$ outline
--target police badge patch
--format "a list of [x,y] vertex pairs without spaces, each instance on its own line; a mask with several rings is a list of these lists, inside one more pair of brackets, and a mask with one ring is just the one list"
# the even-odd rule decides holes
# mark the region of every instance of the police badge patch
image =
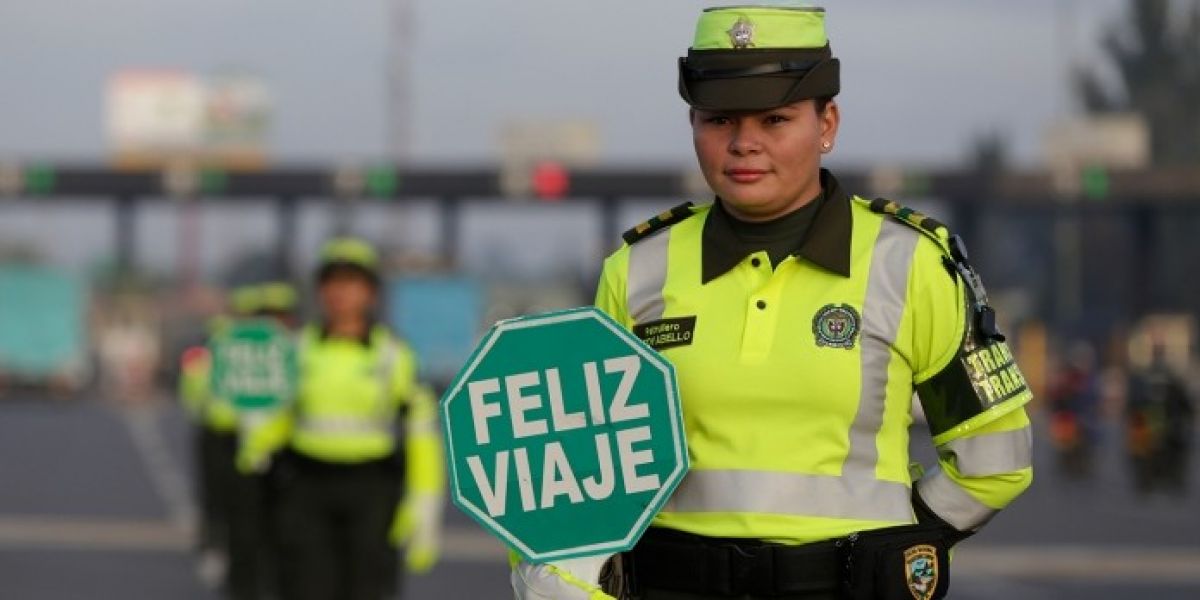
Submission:
[[904,553],[905,565],[905,571],[908,588],[915,600],[928,600],[932,598],[938,583],[938,560],[936,548],[931,545],[923,544],[908,548]]
[[815,313],[812,328],[817,346],[822,347],[853,349],[860,327],[860,318],[858,312],[851,306],[847,304],[827,304]]

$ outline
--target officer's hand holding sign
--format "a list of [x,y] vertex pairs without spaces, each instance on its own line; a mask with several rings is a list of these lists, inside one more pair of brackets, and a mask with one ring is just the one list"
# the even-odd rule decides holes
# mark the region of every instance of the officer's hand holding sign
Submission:
[[631,548],[687,471],[688,461],[673,367],[662,357],[593,307],[499,322],[485,337],[442,401],[442,410],[455,504],[518,553],[525,563],[514,572],[514,587],[521,598],[605,597],[597,588],[600,567],[609,555]]

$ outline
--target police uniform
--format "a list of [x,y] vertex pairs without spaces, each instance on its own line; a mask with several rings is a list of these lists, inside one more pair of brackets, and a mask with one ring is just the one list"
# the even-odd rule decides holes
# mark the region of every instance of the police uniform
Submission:
[[[305,326],[298,340],[299,378],[296,400],[259,428],[242,451],[241,462],[246,470],[261,466],[272,452],[280,451],[272,467],[275,524],[278,537],[279,586],[282,599],[330,599],[377,600],[394,591],[394,542],[409,542],[409,570],[427,569],[435,559],[444,478],[441,446],[436,427],[436,411],[432,397],[417,381],[417,364],[414,352],[385,326],[376,323],[361,339],[330,336],[321,324]],[[322,269],[341,267],[359,268],[378,285],[374,252],[357,240],[336,240],[325,247]]]
[[[205,548],[221,553],[225,558],[224,586],[229,597],[237,600],[263,598],[270,594],[269,559],[269,528],[266,523],[265,492],[262,477],[255,473],[240,473],[235,465],[242,418],[229,400],[213,394],[211,387],[211,354],[204,346],[185,351],[181,370],[180,393],[186,407],[198,424],[197,452],[202,514],[201,543]],[[295,290],[288,284],[280,281],[239,287],[231,296],[231,306],[235,317],[272,317],[288,321],[296,306]],[[218,317],[210,326],[212,337],[219,337],[233,323],[229,317]]]
[[[230,478],[236,473],[233,467],[237,441],[237,419],[235,409],[225,400],[211,394],[211,354],[206,346],[196,346],[186,350],[181,358],[179,386],[179,397],[195,425],[194,455],[196,460],[197,487],[201,512],[200,543],[202,550],[224,551],[228,540],[228,500],[231,487]],[[209,325],[210,330],[217,330],[223,326],[224,319],[218,319]]]
[[[835,598],[938,598],[946,593],[949,546],[974,532],[1027,487],[1031,480],[1030,427],[1023,407],[1032,397],[996,324],[982,286],[958,240],[944,225],[890,202],[852,197],[827,170],[821,172],[822,195],[757,243],[717,200],[711,205],[677,207],[627,232],[624,245],[605,261],[595,304],[658,350],[676,367],[692,468],[636,548],[622,559],[635,598]],[[837,60],[831,56],[820,9],[738,7],[705,11],[693,47],[680,63],[680,92],[692,107],[755,110],[838,93]],[[940,462],[925,474],[910,472],[908,447],[913,391],[920,396]]]
[[[200,513],[198,531],[199,575],[207,584],[215,586],[228,576],[231,506],[237,474],[234,464],[237,446],[237,418],[235,410],[227,400],[214,396],[211,391],[211,354],[207,346],[196,346],[186,350],[181,357],[179,387],[179,397],[194,425],[193,451],[196,489]],[[218,318],[209,324],[210,333],[214,333],[224,326],[226,319]]]

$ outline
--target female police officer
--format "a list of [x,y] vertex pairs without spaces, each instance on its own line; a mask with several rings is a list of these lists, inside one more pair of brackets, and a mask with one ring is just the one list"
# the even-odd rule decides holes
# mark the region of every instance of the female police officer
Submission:
[[[612,562],[628,584],[613,592],[647,600],[730,598],[940,598],[946,593],[949,546],[977,530],[1031,482],[1029,421],[1022,407],[1031,398],[959,241],[937,222],[885,201],[868,202],[849,195],[819,162],[834,146],[838,129],[839,61],[832,57],[820,8],[734,7],[705,10],[687,56],[679,61],[679,91],[689,105],[695,151],[707,182],[718,198],[709,206],[679,206],[625,233],[626,244],[605,261],[596,304],[636,334],[669,322],[691,332],[658,349],[677,369],[692,469],[634,550]],[[599,598],[599,559],[554,565],[517,565],[512,579],[519,598]],[[940,457],[935,470],[910,474],[907,436],[913,390],[920,395]]]
[[293,403],[249,434],[238,453],[243,469],[261,468],[272,453],[279,451],[271,476],[278,549],[279,590],[282,600],[380,600],[391,593],[394,555],[388,541],[408,542],[406,561],[409,571],[426,571],[435,561],[444,474],[434,401],[416,381],[416,358],[411,349],[376,318],[380,296],[381,276],[377,254],[367,242],[352,238],[336,238],[324,244],[316,277],[322,321],[305,327],[300,333],[298,391]]

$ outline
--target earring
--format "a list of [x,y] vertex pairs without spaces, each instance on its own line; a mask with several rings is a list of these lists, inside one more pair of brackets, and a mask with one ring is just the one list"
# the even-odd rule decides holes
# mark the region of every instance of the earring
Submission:
[[823,149],[827,151],[831,149],[833,147],[832,146],[831,142],[827,141],[823,141],[821,145]]

